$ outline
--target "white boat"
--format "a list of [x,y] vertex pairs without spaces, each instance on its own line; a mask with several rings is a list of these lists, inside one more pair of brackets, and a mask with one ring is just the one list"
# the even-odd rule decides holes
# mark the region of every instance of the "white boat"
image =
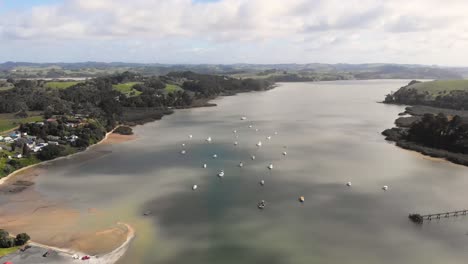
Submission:
[[222,170],[218,173],[218,177],[224,177],[225,174],[223,170]]
[[237,146],[238,144],[237,140],[236,142],[235,140],[234,145]]
[[253,126],[251,125],[249,125],[249,128],[253,128]]
[[273,168],[273,164],[270,164],[268,167],[268,169],[272,170]]
[[265,182],[264,180],[261,180],[260,183],[261,186],[264,186]]
[[300,196],[298,200],[302,203],[306,202],[305,201],[305,197],[304,196]]
[[261,147],[262,146],[262,142],[260,140],[256,145],[257,147]]
[[186,153],[186,150],[182,150],[180,153],[183,155],[187,154]]
[[208,142],[212,142],[212,138],[210,137],[209,137],[205,140]]
[[233,130],[233,133],[237,133],[237,130]]
[[282,155],[285,156],[287,155],[287,152],[283,152]]
[[193,185],[192,188],[192,190],[195,190],[199,187],[197,185]]
[[241,120],[247,120],[247,117],[243,116],[242,118],[241,116]]
[[244,166],[242,161],[241,163],[240,161],[239,166],[239,167],[243,167]]
[[203,164],[203,168],[207,168],[207,164]]
[[266,138],[267,140],[271,140],[271,136],[267,136]]
[[256,157],[253,155],[251,157],[252,160],[255,160]]
[[257,132],[260,130],[258,128],[254,130]]
[[261,200],[257,205],[258,208],[260,209],[264,209],[266,205],[266,202],[263,200]]
[[349,181],[346,185],[349,187],[353,186],[352,185],[351,181],[350,183]]
[[387,191],[388,190],[388,186],[386,185],[385,184],[382,188],[382,190]]
[[185,143],[180,144],[184,147],[185,145]]
[[193,137],[194,136],[190,134],[188,137],[190,138],[188,139],[192,139]]
[[217,154],[212,154],[214,155],[211,157],[216,158],[218,157]]
[[275,135],[278,135],[278,132],[274,132]]

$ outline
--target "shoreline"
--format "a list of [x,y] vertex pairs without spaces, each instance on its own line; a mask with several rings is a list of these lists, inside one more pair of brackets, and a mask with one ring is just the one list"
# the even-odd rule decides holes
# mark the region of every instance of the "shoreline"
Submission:
[[[53,263],[56,263],[55,260],[60,259],[60,263],[67,264],[76,263],[77,259],[73,259],[76,255],[81,261],[81,257],[86,256],[92,257],[86,262],[93,264],[108,264],[115,263],[121,259],[127,251],[132,241],[135,237],[135,231],[133,227],[126,223],[118,222],[116,226],[123,226],[126,230],[126,237],[124,242],[110,252],[100,255],[92,255],[69,248],[65,248],[49,246],[38,242],[30,241],[26,244],[38,249],[35,253],[30,253],[31,249],[24,251],[17,250],[17,251],[6,256],[0,257],[0,260],[13,261],[27,261],[22,263],[32,264],[35,262],[28,262],[30,257],[43,258],[43,252],[53,251],[57,253],[57,255]],[[26,259],[23,255],[27,255]]]
[[404,140],[405,130],[413,124],[413,123],[418,121],[424,113],[436,114],[441,112],[447,115],[448,114],[456,112],[457,114],[468,115],[467,111],[462,112],[458,110],[444,109],[440,108],[415,105],[417,106],[407,106],[403,113],[409,115],[409,117],[398,117],[394,122],[395,127],[384,130],[381,134],[385,136],[385,140],[394,142],[397,147],[419,153],[421,155],[428,158],[437,159],[432,161],[442,161],[463,166],[468,166],[468,154],[452,152],[443,149],[439,149],[426,146],[410,141]]
[[[84,153],[98,145],[105,143],[109,138],[109,136],[121,125],[118,125],[104,136],[103,139],[81,151],[68,155],[55,158],[55,159],[44,161],[27,166],[19,169],[11,173],[4,177],[0,178],[0,186],[6,185],[8,181],[14,178],[19,174],[25,171],[33,168],[37,166],[44,165],[63,159],[69,158],[74,156],[80,154]],[[113,144],[117,142],[113,142],[109,144]],[[135,137],[137,136],[131,135]]]

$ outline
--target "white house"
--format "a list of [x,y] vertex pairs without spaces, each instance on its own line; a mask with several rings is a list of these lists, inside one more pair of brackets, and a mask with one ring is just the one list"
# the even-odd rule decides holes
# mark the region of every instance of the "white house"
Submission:
[[59,145],[59,143],[55,141],[49,141],[49,143],[48,141],[49,145]]
[[4,137],[2,136],[0,136],[0,141],[3,141],[4,139]]
[[5,137],[4,140],[6,143],[12,143],[14,140],[10,137]]

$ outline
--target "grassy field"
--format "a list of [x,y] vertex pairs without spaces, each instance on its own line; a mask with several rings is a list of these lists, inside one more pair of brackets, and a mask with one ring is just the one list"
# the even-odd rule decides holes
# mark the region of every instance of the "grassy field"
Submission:
[[45,87],[49,88],[60,89],[65,89],[70,87],[79,83],[80,82],[74,81],[53,81],[51,82],[47,82],[45,85]]
[[20,247],[18,245],[17,247],[7,248],[0,248],[0,257],[5,256],[12,253],[18,251]]
[[141,92],[132,88],[135,84],[139,84],[142,82],[129,82],[127,83],[123,83],[115,85],[113,85],[114,89],[115,89],[129,97],[136,96],[140,94],[141,94]]
[[21,123],[23,123],[34,122],[43,120],[43,118],[40,114],[40,112],[28,112],[29,116],[30,117],[24,118],[16,118],[15,115],[10,113],[6,114],[0,114],[0,133],[6,131],[10,130],[16,127]]
[[171,93],[177,91],[182,90],[182,88],[176,85],[172,84],[166,84],[165,90],[167,93]]
[[468,92],[468,80],[435,80],[437,81],[432,81],[413,84],[413,85],[409,86],[409,88],[414,88],[418,90],[419,92],[423,93],[428,92],[432,97],[436,97],[438,95],[448,94],[450,91],[461,90],[467,90]]

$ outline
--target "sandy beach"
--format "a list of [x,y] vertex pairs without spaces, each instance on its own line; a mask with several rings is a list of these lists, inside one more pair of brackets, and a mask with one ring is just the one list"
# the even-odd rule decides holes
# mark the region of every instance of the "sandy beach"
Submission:
[[[101,262],[105,259],[93,263],[113,263],[123,255],[134,234],[133,230],[129,225],[120,224],[99,230],[86,230],[82,228],[76,229],[82,220],[93,220],[97,221],[103,216],[98,209],[92,208],[85,210],[70,209],[59,201],[52,201],[32,188],[37,177],[47,172],[40,166],[61,159],[70,158],[66,156],[57,159],[36,164],[18,170],[0,180],[0,226],[13,234],[25,232],[30,235],[36,246],[43,248],[53,247],[62,252],[84,252],[79,254],[100,255],[115,253],[109,256],[115,261]],[[135,135],[127,136],[109,132],[102,141],[92,146],[88,150],[100,144],[118,144],[136,139]],[[73,155],[78,155],[84,152],[80,152]],[[122,248],[123,244],[127,247]]]

